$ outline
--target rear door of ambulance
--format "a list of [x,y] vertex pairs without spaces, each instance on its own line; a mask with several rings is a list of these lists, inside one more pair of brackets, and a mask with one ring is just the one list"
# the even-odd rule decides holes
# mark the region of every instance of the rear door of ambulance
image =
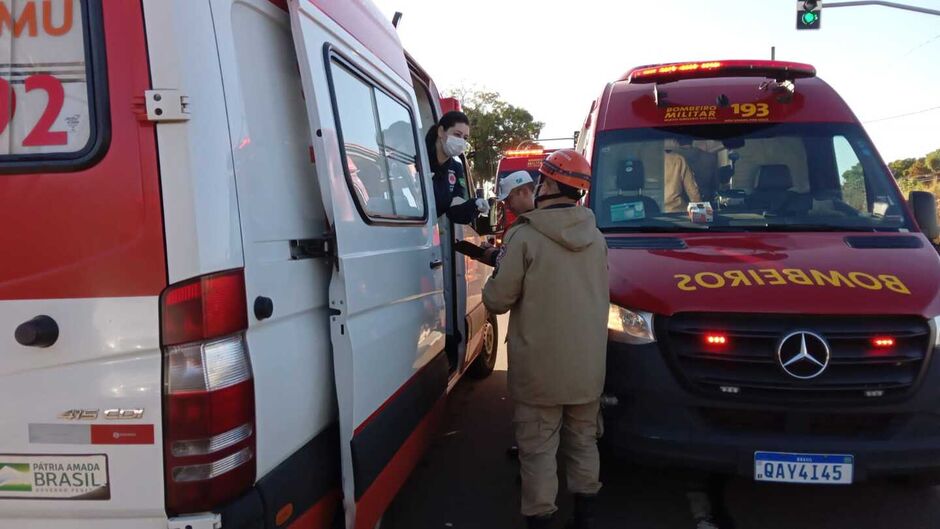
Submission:
[[434,241],[434,202],[424,151],[419,137],[417,103],[404,55],[392,26],[370,2],[291,0],[288,4],[305,97],[321,192],[336,237],[335,266],[330,288],[330,323],[339,418],[346,527],[372,529],[429,445],[442,415],[447,382],[446,331],[441,245]]
[[166,265],[154,129],[141,103],[149,82],[141,2],[88,0],[1,0],[0,5],[0,313],[0,529],[54,529],[165,528],[161,416],[161,357],[159,345],[159,295],[166,285]]

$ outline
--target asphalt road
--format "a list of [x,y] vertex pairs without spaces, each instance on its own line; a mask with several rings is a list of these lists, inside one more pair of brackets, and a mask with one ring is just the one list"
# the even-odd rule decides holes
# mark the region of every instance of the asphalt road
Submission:
[[[599,528],[726,529],[940,529],[940,488],[911,486],[897,483],[875,483],[838,487],[818,487],[760,484],[744,479],[722,479],[693,472],[619,466],[605,461],[601,464],[604,488],[599,499]],[[511,442],[511,406],[506,393],[506,358],[503,344],[496,372],[484,381],[461,381],[449,398],[447,426],[388,511],[382,529],[509,529],[525,527],[519,512],[518,464],[505,453]],[[559,498],[559,529],[571,511],[571,500],[563,489]],[[507,320],[500,318],[501,345]]]

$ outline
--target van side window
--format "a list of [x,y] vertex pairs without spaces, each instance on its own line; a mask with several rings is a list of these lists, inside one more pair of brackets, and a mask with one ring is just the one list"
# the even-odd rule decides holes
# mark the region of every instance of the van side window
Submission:
[[863,212],[869,210],[865,180],[864,169],[849,141],[843,136],[834,136],[833,143],[837,168],[843,201],[858,211]]
[[109,125],[107,77],[104,61],[104,37],[100,2],[65,0],[59,2],[35,2],[3,2],[0,20],[0,144],[0,173],[21,172],[24,168],[50,170],[72,170],[84,168],[96,161],[106,148]]
[[418,151],[413,118],[408,108],[337,61],[332,61],[332,87],[337,113],[337,126],[344,149],[347,179],[353,196],[365,216],[370,219],[423,220],[427,214],[422,180],[418,166]]

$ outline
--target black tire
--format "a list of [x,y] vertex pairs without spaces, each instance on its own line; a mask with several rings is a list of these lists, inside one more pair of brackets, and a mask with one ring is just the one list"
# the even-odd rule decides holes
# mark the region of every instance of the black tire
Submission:
[[498,349],[498,325],[496,317],[497,316],[490,314],[484,326],[483,333],[483,346],[479,355],[468,368],[466,372],[468,377],[479,380],[488,377],[493,371],[496,364]]

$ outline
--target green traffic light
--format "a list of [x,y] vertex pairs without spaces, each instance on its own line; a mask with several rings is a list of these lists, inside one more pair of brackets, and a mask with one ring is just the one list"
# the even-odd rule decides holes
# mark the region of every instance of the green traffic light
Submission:
[[802,15],[802,22],[806,25],[812,25],[817,22],[819,18],[817,14],[813,12],[807,12]]

